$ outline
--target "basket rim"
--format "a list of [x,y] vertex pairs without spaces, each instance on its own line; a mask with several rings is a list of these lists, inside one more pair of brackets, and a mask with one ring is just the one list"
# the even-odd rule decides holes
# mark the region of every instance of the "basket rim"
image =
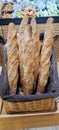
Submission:
[[59,95],[58,93],[50,93],[38,94],[39,93],[32,95],[22,95],[18,94],[10,95],[2,96],[2,99],[7,101],[10,102],[21,102],[32,101],[46,99],[53,98],[57,98]]

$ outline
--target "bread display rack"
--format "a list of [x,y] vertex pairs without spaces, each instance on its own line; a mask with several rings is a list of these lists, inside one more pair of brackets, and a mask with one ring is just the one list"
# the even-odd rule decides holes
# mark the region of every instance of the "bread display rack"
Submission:
[[[32,113],[28,114],[30,113],[22,114],[14,114],[16,115],[12,114],[14,115],[9,114],[5,114],[5,109],[3,108],[2,114],[0,116],[0,129],[1,129],[5,130],[9,128],[12,129],[27,128],[38,127],[51,126],[55,125],[59,125],[59,120],[58,122],[59,118],[59,106],[57,103],[57,111],[55,112],[47,112],[37,113],[39,112]],[[11,22],[15,23],[18,29],[18,27],[19,23],[20,25],[21,19],[17,18],[14,19],[0,19],[0,28],[1,32],[0,30],[0,35],[3,35],[4,39],[6,39],[8,24]],[[40,18],[42,17],[36,19],[38,24],[39,24],[40,28],[40,31],[43,32],[45,27],[45,24],[44,24],[46,21],[48,17],[46,17]],[[54,19],[55,32],[54,37],[59,34],[59,17],[53,17]],[[2,105],[2,100],[0,101],[1,103]]]

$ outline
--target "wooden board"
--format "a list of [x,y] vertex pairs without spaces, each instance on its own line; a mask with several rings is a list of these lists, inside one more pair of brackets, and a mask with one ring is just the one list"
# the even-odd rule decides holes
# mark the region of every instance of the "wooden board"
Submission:
[[59,125],[59,104],[58,106],[58,110],[56,112],[42,113],[37,113],[33,114],[35,113],[31,114],[21,114],[15,115],[17,114],[13,115],[9,115],[3,114],[5,115],[0,115],[0,129],[5,130],[9,129],[8,130],[10,129],[11,130],[15,129],[13,130],[17,129],[24,128],[34,128],[39,127],[50,126],[54,126]]
[[[7,39],[8,26],[9,25],[4,25],[6,26],[0,26],[0,35],[5,39]],[[54,23],[54,36],[57,35],[59,35],[59,23]],[[45,24],[38,24],[38,25],[40,32],[41,33],[45,31]],[[16,25],[17,34],[19,31],[19,25]]]

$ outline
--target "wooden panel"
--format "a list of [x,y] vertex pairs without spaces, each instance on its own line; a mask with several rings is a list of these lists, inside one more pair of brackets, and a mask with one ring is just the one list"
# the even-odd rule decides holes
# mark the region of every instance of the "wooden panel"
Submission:
[[[7,36],[8,26],[0,26],[0,35],[2,35],[6,40]],[[59,35],[59,23],[54,23],[54,36],[57,35]],[[42,31],[43,33],[45,29],[45,25],[47,24],[38,24],[38,26],[41,34]],[[16,25],[17,33],[19,30],[19,25]]]
[[49,113],[41,113],[29,114],[25,114],[11,115],[5,115],[7,114],[3,115],[0,115],[0,129],[6,130],[9,129],[7,130],[11,129],[13,130],[13,129],[28,128],[35,128],[39,127],[50,126],[59,125],[59,105],[58,107],[58,111]]

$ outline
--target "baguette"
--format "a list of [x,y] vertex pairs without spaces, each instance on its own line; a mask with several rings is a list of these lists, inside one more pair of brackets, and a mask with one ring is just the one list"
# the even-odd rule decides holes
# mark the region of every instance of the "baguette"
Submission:
[[51,61],[50,60],[52,53],[52,48],[54,40],[53,37],[53,18],[49,18],[47,21],[46,28],[44,36],[44,39],[41,52],[40,61],[40,69],[38,83],[37,92],[41,93],[44,92],[46,84],[47,84],[48,78],[50,74],[49,70],[51,65]]
[[39,67],[40,61],[40,57],[39,52],[40,54],[40,46],[39,35],[39,31],[37,23],[36,25],[36,21],[35,17],[32,17],[31,25],[32,27],[32,35],[33,43],[32,41],[33,46],[34,56],[34,73],[33,71],[34,75],[35,82],[37,80],[39,73]]
[[15,94],[17,89],[18,75],[18,70],[19,60],[18,51],[17,40],[16,29],[14,24],[12,23],[10,23],[8,27],[8,31],[7,42],[7,70],[8,76],[9,86],[10,94]]
[[30,92],[33,87],[34,80],[33,69],[33,58],[34,54],[33,56],[34,52],[33,54],[32,40],[32,27],[29,25],[28,24],[24,31],[22,43],[21,48],[20,63],[20,76],[21,74],[20,78],[21,76],[21,81],[23,94],[27,95],[31,93]]

